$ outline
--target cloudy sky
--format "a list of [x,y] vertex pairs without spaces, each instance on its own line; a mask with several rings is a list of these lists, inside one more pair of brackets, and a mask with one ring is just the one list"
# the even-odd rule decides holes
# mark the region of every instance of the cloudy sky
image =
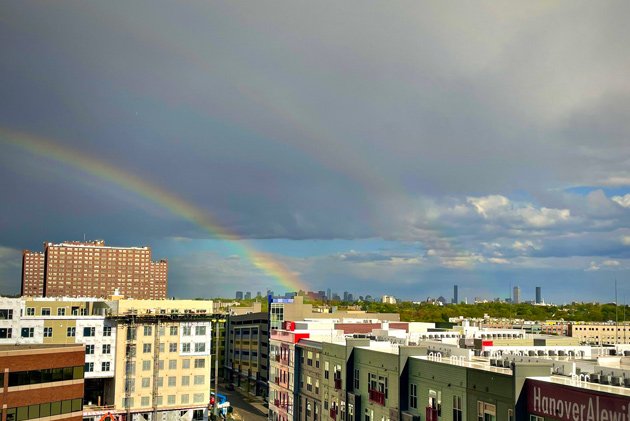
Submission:
[[42,242],[101,238],[113,245],[151,245],[155,258],[169,258],[169,294],[177,297],[230,296],[237,290],[285,292],[287,284],[253,261],[259,253],[295,275],[310,288],[417,299],[442,295],[451,298],[453,284],[460,285],[460,298],[508,296],[510,285],[520,285],[524,299],[533,299],[535,286],[542,286],[547,301],[612,300],[617,279],[621,300],[630,295],[630,30],[630,5],[627,1],[453,2],[446,1],[352,2],[164,2],[151,0],[130,2],[2,1],[0,16],[0,293],[19,293],[21,249],[41,250]]

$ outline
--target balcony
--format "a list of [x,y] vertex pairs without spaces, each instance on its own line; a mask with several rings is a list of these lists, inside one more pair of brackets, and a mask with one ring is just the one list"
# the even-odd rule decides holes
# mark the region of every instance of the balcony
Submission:
[[276,362],[280,362],[281,358],[279,354],[275,355],[275,358],[274,358]]
[[426,421],[438,421],[438,410],[433,408],[432,406],[427,406],[426,409]]
[[384,393],[377,390],[368,389],[369,395],[369,401],[380,405],[385,406],[385,395]]
[[331,407],[330,410],[329,414],[331,419],[336,421],[337,417],[337,411],[335,407]]
[[334,389],[336,390],[340,390],[342,387],[342,380],[339,378],[335,378],[334,381]]

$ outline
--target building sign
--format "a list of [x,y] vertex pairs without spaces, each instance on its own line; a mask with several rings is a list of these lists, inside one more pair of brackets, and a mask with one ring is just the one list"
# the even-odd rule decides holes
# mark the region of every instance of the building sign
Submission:
[[626,397],[603,394],[590,390],[577,388],[540,381],[530,379],[526,381],[528,413],[553,419],[569,421],[630,421],[630,397]]

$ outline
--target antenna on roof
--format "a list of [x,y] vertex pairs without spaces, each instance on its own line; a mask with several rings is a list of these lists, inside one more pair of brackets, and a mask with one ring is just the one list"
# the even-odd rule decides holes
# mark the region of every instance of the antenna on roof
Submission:
[[85,243],[86,239],[86,235],[84,232],[83,235],[84,239],[83,239]]

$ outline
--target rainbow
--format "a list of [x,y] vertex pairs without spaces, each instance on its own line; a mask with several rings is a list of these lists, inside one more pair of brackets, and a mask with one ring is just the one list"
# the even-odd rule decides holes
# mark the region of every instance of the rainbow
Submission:
[[237,255],[247,258],[256,268],[277,281],[281,286],[286,288],[290,291],[308,290],[307,286],[301,280],[298,274],[276,259],[272,255],[256,250],[246,243],[243,239],[219,225],[209,213],[186,201],[172,193],[149,182],[131,173],[89,156],[76,150],[65,147],[52,140],[0,127],[0,141],[17,147],[38,156],[54,160],[136,194],[166,209],[176,215],[192,222],[206,231],[215,238],[229,242]]

